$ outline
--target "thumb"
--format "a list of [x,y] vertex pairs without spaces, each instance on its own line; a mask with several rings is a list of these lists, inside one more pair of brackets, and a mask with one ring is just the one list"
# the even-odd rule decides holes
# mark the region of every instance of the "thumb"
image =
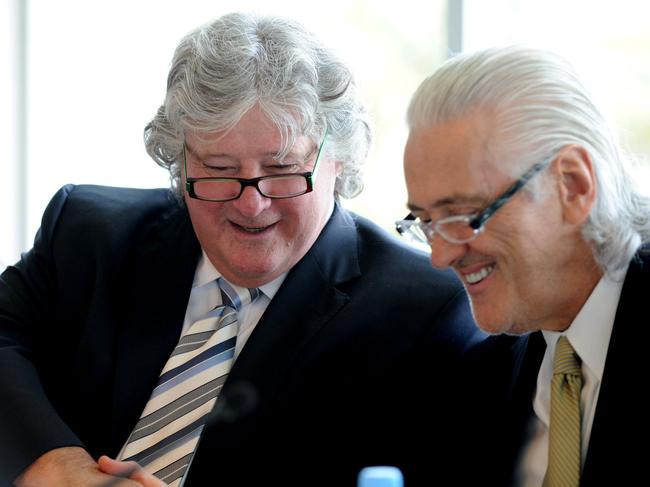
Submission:
[[131,461],[125,462],[112,459],[104,455],[99,458],[98,463],[100,470],[107,474],[115,476],[126,477],[139,483],[144,487],[164,487],[168,485],[153,475],[147,472],[139,465],[135,462]]
[[122,477],[131,477],[131,475],[141,468],[137,463],[132,461],[128,462],[119,461],[112,459],[105,455],[103,455],[98,460],[98,464],[101,471],[110,475]]

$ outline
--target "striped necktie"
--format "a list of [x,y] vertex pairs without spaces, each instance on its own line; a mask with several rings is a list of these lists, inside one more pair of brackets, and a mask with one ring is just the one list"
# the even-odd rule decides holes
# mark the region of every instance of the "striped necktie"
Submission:
[[543,487],[578,487],[580,482],[581,458],[581,421],[580,398],[582,383],[581,361],[571,346],[567,338],[563,336],[557,342],[554,360],[554,373],[551,383],[551,409],[549,433],[549,443],[548,466]]
[[139,420],[125,445],[119,458],[126,461],[136,461],[149,472],[174,487],[180,485],[189,466],[208,416],[215,404],[220,391],[232,366],[238,330],[237,311],[257,298],[260,290],[236,287],[220,277],[217,282],[221,291],[222,303],[201,319],[192,324],[181,338],[162,371],[157,384]]

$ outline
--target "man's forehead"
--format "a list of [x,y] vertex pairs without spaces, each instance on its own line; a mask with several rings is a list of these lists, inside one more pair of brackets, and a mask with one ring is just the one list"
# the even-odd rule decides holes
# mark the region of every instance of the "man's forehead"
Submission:
[[468,120],[434,125],[426,129],[421,129],[411,132],[405,153],[405,174],[409,192],[409,208],[414,211],[431,210],[452,206],[468,206],[477,207],[486,204],[499,186],[499,181],[504,178],[495,160],[495,156],[482,137],[477,137],[476,131],[468,128]]
[[494,134],[494,130],[485,122],[485,116],[474,115],[433,123],[412,129],[409,135],[405,152],[408,164],[410,155],[415,159],[422,159],[434,166],[444,166],[450,163],[466,162],[478,165],[488,161],[491,154],[497,145]]
[[261,134],[257,137],[246,138],[245,142],[232,143],[232,139],[228,137],[228,132],[207,132],[197,133],[186,134],[185,144],[188,152],[198,157],[205,157],[227,155],[242,149],[257,155],[273,157],[280,155],[284,157],[289,156],[303,156],[313,150],[314,142],[307,136],[300,135],[291,140],[283,141],[282,137],[265,136]]

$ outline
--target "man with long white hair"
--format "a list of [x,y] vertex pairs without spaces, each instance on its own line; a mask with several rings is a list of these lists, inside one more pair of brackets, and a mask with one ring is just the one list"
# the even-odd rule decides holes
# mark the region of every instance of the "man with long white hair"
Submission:
[[479,347],[476,357],[478,407],[496,427],[488,438],[483,459],[489,467],[484,470],[501,476],[491,484],[486,476],[485,485],[524,485],[529,486],[632,485],[647,454],[647,410],[638,393],[649,367],[645,351],[649,337],[645,301],[650,284],[650,252],[644,245],[650,238],[650,200],[635,187],[637,182],[612,130],[568,62],[546,51],[508,46],[460,55],[446,62],[416,90],[408,110],[409,135],[404,160],[410,215],[397,229],[431,245],[433,266],[453,269],[465,285],[477,324],[488,333],[516,335],[491,337]]

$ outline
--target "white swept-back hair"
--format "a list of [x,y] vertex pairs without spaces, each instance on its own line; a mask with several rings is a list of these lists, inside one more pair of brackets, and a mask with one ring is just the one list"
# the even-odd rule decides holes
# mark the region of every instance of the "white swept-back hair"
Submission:
[[517,160],[500,160],[508,174],[518,176],[532,165],[556,154],[564,147],[575,144],[585,149],[592,159],[597,181],[597,199],[588,220],[582,228],[583,237],[592,247],[595,257],[602,269],[618,279],[641,244],[650,240],[650,198],[639,191],[632,170],[632,161],[624,156],[615,133],[597,107],[570,64],[558,56],[547,51],[516,46],[495,48],[459,55],[448,60],[419,86],[412,98],[408,110],[407,120],[411,130],[470,115],[478,110],[493,116],[494,139],[500,144],[500,153],[517,155]]

